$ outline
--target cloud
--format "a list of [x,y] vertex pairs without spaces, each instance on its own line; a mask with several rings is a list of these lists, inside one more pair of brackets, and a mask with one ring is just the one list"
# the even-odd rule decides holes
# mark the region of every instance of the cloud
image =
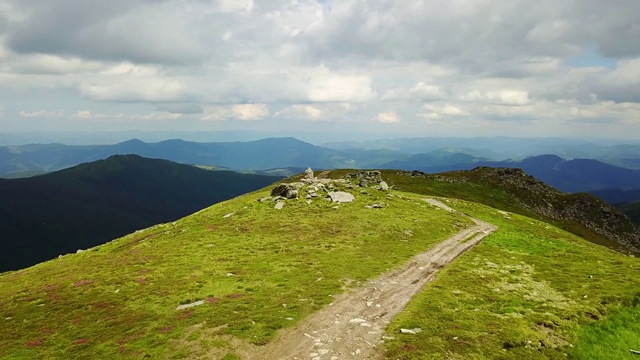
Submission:
[[91,111],[85,110],[81,110],[83,111],[78,111],[73,115],[72,116],[73,118],[82,119],[89,119],[93,118]]
[[242,120],[246,121],[261,120],[270,114],[268,105],[264,104],[234,104],[236,105],[221,107],[223,106],[216,106],[205,108],[204,115],[200,118],[205,121],[214,120]]
[[366,75],[346,75],[334,73],[324,66],[318,68],[315,74],[311,76],[307,89],[308,100],[314,102],[355,102],[372,100],[374,97],[374,92],[372,88],[372,78]]
[[465,117],[470,115],[469,112],[462,109],[458,106],[448,103],[438,103],[436,104],[425,104],[422,111],[415,114],[417,117],[422,118],[428,120],[435,120],[445,118]]
[[[266,1],[244,0],[117,0],[95,3],[78,0],[7,0],[0,3],[0,96],[5,106],[5,117],[72,119],[76,112],[53,114],[56,110],[21,111],[26,102],[33,109],[82,109],[91,113],[90,124],[106,108],[125,117],[118,125],[152,130],[151,121],[175,117],[183,119],[233,120],[224,126],[250,127],[264,125],[237,125],[242,120],[264,120],[276,129],[290,125],[291,121],[333,121],[353,131],[367,124],[403,131],[410,136],[436,123],[444,131],[473,133],[481,128],[505,133],[507,121],[517,126],[538,126],[537,134],[555,134],[557,129],[582,121],[608,128],[609,134],[629,137],[639,131],[634,108],[640,101],[640,28],[637,24],[640,3],[635,0],[617,0],[614,4],[593,0],[546,1],[534,4],[525,0],[440,1],[342,0],[280,0]],[[212,124],[195,122],[204,128]]]
[[30,111],[24,111],[24,110],[19,112],[19,116],[27,118],[43,118],[56,117],[60,117],[64,115],[64,111],[60,110],[56,111],[44,110],[43,108],[42,110]]
[[171,113],[180,114],[201,114],[205,111],[202,106],[197,104],[162,104],[158,106],[158,111],[163,111]]
[[397,123],[401,121],[401,120],[398,114],[392,111],[388,111],[390,112],[384,112],[377,114],[376,118],[375,118],[377,122],[384,123]]
[[476,90],[469,93],[465,96],[463,98],[468,101],[484,101],[492,104],[507,105],[525,105],[529,104],[528,92],[519,90],[498,90],[482,92]]
[[325,113],[316,106],[312,105],[302,104],[295,104],[280,110],[273,115],[276,117],[294,118],[292,119],[300,118],[312,120],[318,120],[322,119]]

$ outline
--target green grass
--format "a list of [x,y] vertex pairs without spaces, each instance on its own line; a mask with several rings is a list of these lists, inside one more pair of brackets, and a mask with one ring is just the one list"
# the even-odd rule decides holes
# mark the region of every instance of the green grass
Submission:
[[[271,341],[278,330],[292,326],[332,301],[333,296],[404,262],[471,223],[464,217],[437,209],[420,200],[423,196],[394,190],[391,195],[373,189],[353,190],[357,202],[337,206],[319,198],[309,205],[303,200],[287,201],[283,210],[273,210],[274,202],[258,202],[270,188],[220,203],[176,222],[158,225],[79,254],[70,255],[17,272],[0,274],[0,359],[139,358],[200,358],[239,359],[243,348]],[[499,226],[497,232],[444,268],[387,328],[386,357],[394,359],[610,359],[630,357],[629,349],[638,349],[638,302],[640,298],[640,261],[592,243],[543,221],[464,200],[450,200],[449,206]],[[455,193],[462,198],[477,198],[502,210],[522,212],[501,189],[412,178],[382,173],[389,183],[404,191],[438,195]],[[204,300],[204,305],[178,311],[176,306]],[[400,334],[399,328],[422,328],[417,335]],[[341,177],[350,170],[330,172],[330,177]],[[373,203],[384,204],[383,209],[365,209]]]
[[[386,193],[371,189],[368,196],[355,191],[356,202],[338,206],[320,198],[308,206],[303,200],[287,201],[283,210],[273,210],[274,202],[261,203],[256,200],[267,195],[270,189],[253,193],[216,205],[173,223],[158,225],[79,254],[69,255],[20,271],[0,274],[0,359],[47,359],[132,357],[179,358],[218,356],[235,357],[229,344],[239,341],[259,345],[272,339],[277,330],[294,325],[306,316],[331,302],[332,296],[405,262],[411,257],[470,224],[467,218],[438,210],[410,195],[387,197]],[[177,312],[176,306],[204,300],[204,305]],[[385,203],[384,209],[364,209],[372,203]]]
[[624,307],[612,309],[608,317],[602,321],[598,322],[579,328],[577,335],[577,340],[575,349],[572,353],[572,358],[590,360],[629,359],[637,359],[639,355],[633,354],[628,350],[633,350],[640,351],[640,308],[637,307],[638,303],[637,298],[634,307]]
[[[640,290],[640,261],[636,259],[590,243],[576,236],[542,222],[515,214],[505,215],[492,208],[455,199],[450,206],[496,225],[500,228],[471,251],[465,254],[441,271],[390,325],[386,334],[396,339],[387,341],[387,358],[395,359],[563,359],[569,356],[589,360],[598,347],[622,346],[624,353],[630,345],[616,345],[608,339],[626,334],[638,341],[637,323],[630,321],[633,316],[637,317],[637,309],[628,310]],[[401,334],[399,328],[420,328],[424,330],[416,335]],[[613,326],[594,321],[607,317],[611,311]],[[607,337],[602,336],[599,331],[606,333]]]

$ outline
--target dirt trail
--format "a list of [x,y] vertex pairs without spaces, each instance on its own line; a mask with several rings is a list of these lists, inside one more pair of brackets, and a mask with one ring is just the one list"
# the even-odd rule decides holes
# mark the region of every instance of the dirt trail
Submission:
[[[313,314],[302,323],[294,328],[286,330],[275,340],[267,345],[256,349],[260,353],[244,354],[249,359],[301,359],[324,360],[353,359],[372,359],[379,358],[381,354],[376,346],[382,343],[385,329],[390,322],[439,270],[479,242],[496,229],[494,225],[471,218],[475,225],[463,230],[425,252],[415,256],[403,267],[384,274],[377,278],[369,281],[365,286],[337,296],[332,304]],[[431,204],[451,212],[455,210],[434,199],[423,199]]]

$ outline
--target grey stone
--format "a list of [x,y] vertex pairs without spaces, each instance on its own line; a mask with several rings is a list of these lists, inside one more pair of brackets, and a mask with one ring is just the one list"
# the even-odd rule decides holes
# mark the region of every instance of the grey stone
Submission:
[[311,168],[309,167],[308,167],[305,172],[305,178],[309,180],[314,180],[314,174]]
[[384,191],[385,191],[389,190],[389,186],[388,185],[385,181],[381,181],[379,184],[378,189]]
[[292,199],[297,198],[298,194],[298,189],[303,185],[300,183],[284,183],[276,186],[272,191],[270,196],[281,196],[288,199]]
[[276,203],[276,204],[274,208],[277,210],[281,210],[283,208],[284,204],[284,202],[280,202]]
[[339,191],[335,191],[333,192],[329,192],[328,195],[332,202],[343,203],[353,202],[356,198],[351,194],[347,192]]

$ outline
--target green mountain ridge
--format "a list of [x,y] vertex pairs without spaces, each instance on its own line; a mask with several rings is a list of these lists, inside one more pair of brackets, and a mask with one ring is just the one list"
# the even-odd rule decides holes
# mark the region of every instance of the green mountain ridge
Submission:
[[[381,177],[393,188],[381,191],[375,181],[371,187],[359,187],[357,179],[330,182],[328,178],[343,179],[354,170],[322,171],[323,187],[302,182],[296,199],[270,198],[273,185],[212,206],[174,222],[156,225],[78,254],[71,254],[23,270],[0,274],[0,357],[10,359],[37,358],[142,358],[261,359],[266,346],[278,346],[279,337],[304,325],[311,315],[337,301],[341,293],[365,286],[371,279],[396,268],[454,234],[473,225],[468,215],[498,226],[497,230],[439,272],[389,325],[376,353],[380,358],[399,359],[451,358],[456,359],[616,359],[633,358],[628,349],[640,348],[634,321],[640,301],[640,262],[636,258],[594,243],[618,228],[633,234],[633,229],[595,220],[609,215],[625,224],[628,219],[595,198],[558,193],[518,170],[479,168],[473,171],[433,175],[393,170],[382,171]],[[356,201],[338,204],[327,201],[325,190],[351,192]],[[422,200],[434,196],[457,211],[449,212]],[[302,174],[285,181],[301,182]],[[578,214],[589,208],[595,210],[582,217]],[[620,239],[608,238],[611,248]],[[584,235],[589,241],[566,230]],[[629,245],[621,241],[619,249]],[[282,209],[273,208],[280,201]]]

